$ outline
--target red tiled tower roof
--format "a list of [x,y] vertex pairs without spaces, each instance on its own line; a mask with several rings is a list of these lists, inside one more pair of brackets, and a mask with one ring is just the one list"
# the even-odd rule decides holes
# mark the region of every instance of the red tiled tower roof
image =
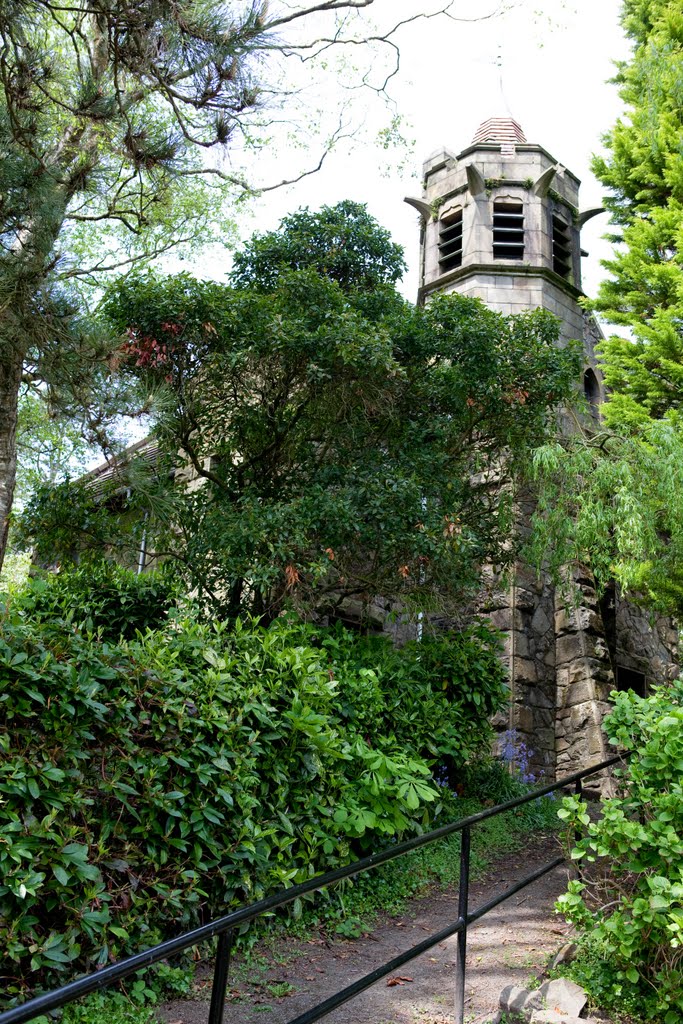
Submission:
[[526,143],[526,138],[520,125],[512,117],[494,117],[486,120],[480,125],[475,134],[472,144],[493,144],[500,145],[502,152],[514,152],[515,143]]

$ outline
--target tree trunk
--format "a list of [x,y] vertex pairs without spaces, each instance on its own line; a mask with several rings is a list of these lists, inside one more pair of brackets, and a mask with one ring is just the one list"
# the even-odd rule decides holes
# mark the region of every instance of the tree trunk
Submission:
[[[40,180],[36,177],[36,194],[40,193],[46,202],[47,190],[52,185],[53,200],[48,221],[41,223],[39,232],[34,231],[34,225],[30,222],[19,232],[6,262],[1,268],[5,276],[2,289],[4,306],[0,323],[0,570],[4,562],[16,480],[17,460],[16,437],[19,395],[26,354],[32,345],[39,348],[46,332],[54,338],[55,332],[43,307],[46,297],[40,298],[40,290],[48,279],[51,268],[53,249],[62,229],[67,205],[71,197],[60,185],[55,186],[54,169],[50,169]],[[68,131],[60,144],[60,148],[66,146],[70,136]],[[45,314],[41,325],[41,313]]]
[[16,434],[18,410],[18,398],[21,381],[24,354],[20,346],[10,345],[5,341],[6,350],[0,358],[0,569],[4,561],[6,550],[10,515],[12,507],[16,476],[17,459],[16,444]]

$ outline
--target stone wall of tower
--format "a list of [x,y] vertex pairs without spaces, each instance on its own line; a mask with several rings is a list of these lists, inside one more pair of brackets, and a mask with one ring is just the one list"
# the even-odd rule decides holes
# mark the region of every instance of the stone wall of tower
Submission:
[[560,777],[610,756],[601,724],[609,708],[609,695],[615,688],[628,690],[634,677],[641,679],[645,693],[654,685],[669,682],[678,675],[678,632],[674,623],[666,617],[651,618],[646,612],[614,593],[599,597],[590,573],[577,567],[562,587],[549,577],[520,562],[505,586],[494,580],[482,597],[478,608],[504,636],[504,658],[510,669],[510,698],[508,708],[494,722],[500,733],[512,730],[530,753],[530,766],[537,775]]
[[[583,343],[585,373],[592,376],[595,393],[590,397],[593,421],[600,418],[597,406],[604,389],[594,350],[602,335],[596,322],[581,309],[580,224],[595,211],[579,214],[579,181],[540,146],[527,144],[519,126],[510,119],[495,119],[482,125],[472,145],[456,156],[443,149],[425,162],[423,200],[407,200],[419,209],[423,220],[420,301],[428,301],[433,294],[455,291],[478,298],[500,313],[513,314],[542,307],[560,319],[560,345],[576,338]],[[598,595],[591,574],[579,566],[561,588],[548,576],[520,563],[505,586],[491,578],[478,607],[505,636],[505,658],[510,668],[510,700],[507,712],[495,722],[501,730],[512,729],[532,753],[532,767],[548,776],[563,775],[603,759],[608,754],[601,726],[613,688],[646,688],[676,677],[678,633],[670,619],[654,619],[615,592]],[[494,255],[494,205],[497,201],[523,209],[524,236],[523,253],[512,260]],[[462,251],[460,265],[444,267],[442,226],[462,222]],[[570,256],[562,267],[554,256],[558,218],[564,226]],[[528,530],[534,504],[530,494],[520,506],[518,526],[522,533]],[[575,420],[561,417],[562,429],[575,429]],[[584,427],[593,425],[588,415]]]
[[564,342],[582,338],[584,333],[584,313],[578,304],[575,290],[564,287],[557,282],[549,281],[531,268],[516,268],[508,266],[495,273],[480,269],[475,275],[462,277],[455,289],[460,294],[479,299],[495,310],[505,315],[516,314],[542,307],[561,319],[560,340]]

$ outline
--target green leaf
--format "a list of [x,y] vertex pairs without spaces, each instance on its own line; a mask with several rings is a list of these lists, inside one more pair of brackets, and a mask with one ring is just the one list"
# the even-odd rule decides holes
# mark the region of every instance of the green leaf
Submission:
[[65,886],[69,884],[70,878],[68,873],[61,865],[55,864],[52,869],[55,876],[60,883]]

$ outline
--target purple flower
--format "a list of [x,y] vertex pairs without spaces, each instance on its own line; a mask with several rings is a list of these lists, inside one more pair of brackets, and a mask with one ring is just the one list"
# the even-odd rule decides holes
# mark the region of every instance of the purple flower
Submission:
[[503,734],[501,748],[501,757],[510,767],[513,774],[517,775],[522,782],[528,785],[532,785],[537,781],[537,777],[530,769],[532,752],[523,740],[518,737],[516,730],[510,729]]

